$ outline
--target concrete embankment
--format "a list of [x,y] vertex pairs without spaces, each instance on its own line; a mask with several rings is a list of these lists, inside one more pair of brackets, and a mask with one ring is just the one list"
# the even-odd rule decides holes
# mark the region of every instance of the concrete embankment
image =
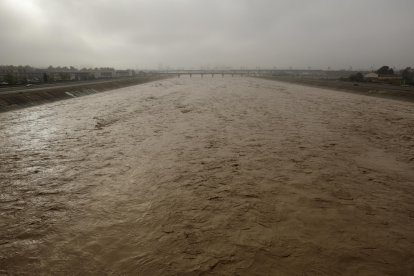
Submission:
[[92,83],[87,83],[83,84],[75,83],[72,85],[64,85],[23,90],[19,91],[10,91],[10,93],[4,93],[0,94],[0,112],[3,112],[46,103],[83,96],[134,85],[153,81],[165,78],[161,76],[149,76],[145,77],[141,77],[125,79],[119,79],[111,81],[104,81]]

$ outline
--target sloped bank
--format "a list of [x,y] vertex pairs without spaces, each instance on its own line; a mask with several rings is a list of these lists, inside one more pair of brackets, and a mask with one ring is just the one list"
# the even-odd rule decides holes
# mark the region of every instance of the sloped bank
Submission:
[[318,79],[294,77],[276,76],[261,76],[262,79],[272,80],[290,83],[307,86],[317,87],[352,93],[356,94],[390,99],[403,101],[414,102],[414,86],[400,86],[385,84],[378,83],[360,82],[359,83],[347,81],[343,81],[335,79]]
[[119,79],[110,81],[82,84],[77,84],[52,87],[48,87],[26,90],[20,92],[12,91],[10,93],[0,94],[0,112],[9,111],[31,106],[34,106],[46,103],[83,96],[120,88],[150,82],[166,78],[162,76],[149,76],[147,77],[141,77],[126,79]]

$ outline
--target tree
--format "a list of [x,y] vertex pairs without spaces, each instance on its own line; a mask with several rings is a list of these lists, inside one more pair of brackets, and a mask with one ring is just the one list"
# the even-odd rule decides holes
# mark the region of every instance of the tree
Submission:
[[357,72],[359,73],[353,74],[348,78],[352,81],[358,82],[362,82],[364,79],[364,77],[362,73],[361,72]]
[[401,72],[402,79],[403,79],[405,83],[410,84],[414,82],[414,73],[411,68],[412,67],[408,67]]
[[15,84],[16,82],[16,78],[11,74],[7,74],[5,77],[5,81],[9,84]]
[[383,66],[375,72],[378,74],[381,75],[392,75],[394,74],[394,70],[388,66]]

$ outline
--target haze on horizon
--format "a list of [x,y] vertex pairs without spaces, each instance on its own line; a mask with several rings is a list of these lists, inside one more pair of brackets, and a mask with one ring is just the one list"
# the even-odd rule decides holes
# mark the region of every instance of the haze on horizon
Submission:
[[385,0],[344,1],[336,0],[208,0],[137,0],[76,0],[66,1],[44,0],[0,0],[0,64],[44,66],[111,66],[119,68],[157,68],[163,66],[194,68],[219,66],[277,68],[323,68],[341,69],[351,67],[365,69],[387,65],[403,68],[414,65],[414,0],[389,1]]

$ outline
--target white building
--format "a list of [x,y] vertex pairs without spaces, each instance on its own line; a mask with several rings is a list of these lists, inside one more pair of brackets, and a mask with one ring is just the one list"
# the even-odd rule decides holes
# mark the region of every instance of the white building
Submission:
[[371,72],[372,73],[365,74],[364,77],[365,80],[378,80],[379,76],[377,73]]

